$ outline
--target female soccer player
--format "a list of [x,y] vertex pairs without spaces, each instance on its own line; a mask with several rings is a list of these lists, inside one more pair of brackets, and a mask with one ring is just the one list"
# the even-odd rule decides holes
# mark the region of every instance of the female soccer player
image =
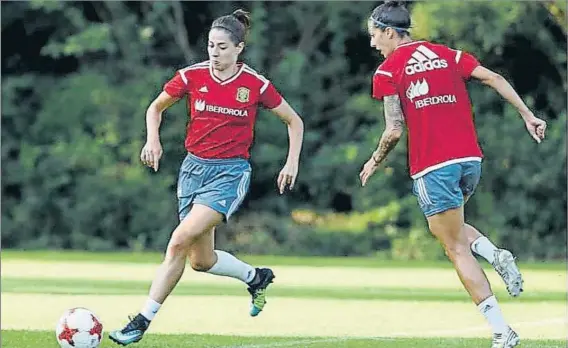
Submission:
[[478,143],[465,82],[472,77],[493,88],[509,102],[517,108],[530,135],[539,143],[544,139],[546,124],[542,119],[535,117],[511,86],[504,78],[484,67],[470,54],[426,41],[412,41],[408,31],[412,22],[408,12],[399,2],[388,2],[374,9],[368,21],[371,46],[379,50],[386,59],[377,69],[373,78],[373,98],[384,101],[386,128],[376,149],[359,175],[364,186],[399,140],[405,127],[408,131],[408,141],[410,174],[414,182],[413,192],[417,197],[421,208],[427,219],[431,232],[440,241],[466,289],[493,329],[493,348],[505,348],[517,346],[520,338],[505,321],[484,272],[472,254],[470,248],[490,262],[503,279],[510,294],[517,297],[522,290],[522,279],[513,257],[509,251],[497,248],[473,227],[464,222],[464,204],[473,193],[480,179],[482,154]]
[[248,290],[252,297],[250,316],[256,316],[264,309],[266,290],[274,277],[272,270],[265,268],[254,268],[226,252],[214,249],[214,236],[215,226],[228,219],[238,208],[248,190],[251,172],[249,161],[249,149],[253,140],[253,129],[259,105],[271,110],[288,125],[289,149],[287,160],[277,179],[280,194],[284,193],[286,187],[293,188],[298,172],[298,165],[303,139],[303,121],[276,90],[272,83],[245,64],[236,61],[244,48],[246,35],[250,25],[248,13],[238,9],[232,14],[218,18],[212,23],[208,38],[208,48],[209,60],[179,70],[173,78],[165,84],[163,92],[151,103],[146,113],[147,141],[141,152],[141,162],[157,171],[162,151],[159,135],[159,128],[164,110],[187,95],[191,114],[185,145],[188,152],[179,172],[177,196],[180,223],[171,236],[164,259],[153,281],[147,301],[141,312],[122,329],[110,333],[110,339],[123,346],[139,341],[163,303],[183,274],[187,257],[194,270],[211,274],[236,278],[248,285]]

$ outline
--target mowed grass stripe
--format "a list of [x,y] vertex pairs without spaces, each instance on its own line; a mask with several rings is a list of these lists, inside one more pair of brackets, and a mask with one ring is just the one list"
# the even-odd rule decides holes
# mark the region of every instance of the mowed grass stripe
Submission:
[[[318,337],[356,338],[397,336],[432,337],[490,337],[490,328],[472,303],[429,301],[377,301],[342,299],[307,299],[271,297],[265,309],[259,317],[251,318],[248,313],[250,299],[240,296],[171,296],[166,302],[151,326],[150,333],[241,335],[246,336]],[[147,299],[147,295],[123,295],[119,296],[16,294],[2,292],[2,328],[10,330],[53,330],[59,316],[68,308],[79,306],[91,309],[100,317],[107,332],[125,324],[128,314],[136,313]],[[502,303],[501,308],[511,325],[526,339],[565,339],[565,306],[557,303],[542,303]]]
[[[368,348],[373,347],[394,348],[469,348],[488,347],[488,339],[433,338],[429,339],[418,338],[390,339],[357,339],[341,340],[322,338],[255,337],[224,336],[218,335],[168,335],[150,334],[135,346],[139,348],[156,348],[160,347],[179,348],[187,348],[188,344],[193,348],[251,348],[255,347],[262,348],[278,347],[341,348]],[[54,348],[58,347],[52,332],[38,331],[2,330],[2,347],[23,348],[35,347]],[[565,342],[558,340],[523,340],[521,345],[525,348],[558,348],[565,347]],[[104,338],[100,348],[106,348],[117,347]]]
[[[374,268],[439,268],[452,269],[452,265],[447,261],[412,261],[386,260],[373,257],[306,257],[291,256],[237,255],[243,260],[251,264],[259,265],[311,267],[341,267]],[[9,260],[28,260],[94,262],[114,263],[119,262],[156,264],[161,262],[163,258],[163,253],[153,252],[99,252],[77,251],[34,251],[2,250],[2,261]],[[519,263],[524,270],[557,270],[566,271],[566,261],[542,261],[524,262]],[[491,268],[484,264],[487,269]]]
[[[276,284],[269,289],[270,296],[301,298],[351,299],[374,300],[441,301],[461,301],[470,302],[470,298],[464,290],[405,288],[372,288],[368,287],[354,288],[295,287],[287,286],[283,284]],[[34,279],[2,278],[2,293],[24,293],[102,295],[136,295],[147,294],[150,285],[150,281],[115,281],[68,279]],[[248,296],[244,286],[236,280],[234,286],[181,283],[174,291],[173,295],[211,295]],[[525,292],[520,298],[512,299],[505,291],[496,292],[500,302],[519,302],[566,301],[566,293],[560,292]]]
[[[373,268],[272,266],[276,276],[276,282],[287,286],[310,287],[343,288],[359,288],[363,287],[378,288],[410,288],[463,290],[463,287],[453,269],[419,268]],[[111,265],[103,263],[87,262],[37,261],[23,260],[2,260],[2,278],[43,279],[75,279],[137,281],[149,281],[154,278],[158,265],[133,263],[115,263]],[[534,270],[523,271],[526,292],[556,292],[565,291],[567,280],[566,271]],[[234,284],[234,279],[192,271],[188,265],[180,283],[223,284]],[[495,291],[504,291],[504,285],[500,277],[491,269],[486,273]]]

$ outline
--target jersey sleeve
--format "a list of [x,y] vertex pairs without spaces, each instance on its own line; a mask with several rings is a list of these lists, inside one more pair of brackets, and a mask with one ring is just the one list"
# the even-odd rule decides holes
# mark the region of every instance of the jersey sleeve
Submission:
[[260,95],[259,102],[264,108],[271,109],[275,108],[281,104],[283,98],[270,81],[266,80],[266,81],[260,90]]
[[178,71],[173,78],[172,78],[165,84],[163,89],[166,93],[175,98],[181,98],[185,96],[188,90],[188,81],[186,77],[182,76],[182,72]]
[[372,97],[378,100],[383,100],[384,96],[394,95],[398,94],[396,86],[392,78],[392,73],[378,68],[373,77],[372,88]]
[[458,50],[457,49],[455,57],[455,61],[461,74],[462,78],[466,80],[470,78],[473,71],[476,67],[480,65],[479,61],[471,54]]

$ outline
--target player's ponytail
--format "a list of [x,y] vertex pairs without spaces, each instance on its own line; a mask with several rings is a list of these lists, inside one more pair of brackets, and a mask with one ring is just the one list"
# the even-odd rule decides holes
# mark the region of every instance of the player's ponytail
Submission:
[[223,16],[218,18],[214,20],[212,24],[211,29],[216,28],[222,29],[228,32],[230,36],[231,41],[237,46],[240,42],[246,42],[246,38],[248,34],[249,29],[251,25],[250,13],[241,9],[238,9],[231,14]]
[[375,8],[372,13],[370,19],[373,22],[374,26],[383,30],[388,27],[392,28],[402,35],[408,35],[408,31],[411,26],[411,19],[408,10],[406,9],[404,1],[397,1],[387,0],[381,5]]

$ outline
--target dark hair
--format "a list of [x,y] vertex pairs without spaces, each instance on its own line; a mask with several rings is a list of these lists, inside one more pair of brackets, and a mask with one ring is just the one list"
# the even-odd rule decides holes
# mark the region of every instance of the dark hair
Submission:
[[241,42],[245,42],[251,23],[250,17],[250,13],[245,11],[241,9],[238,9],[229,15],[222,16],[214,20],[211,26],[211,29],[215,28],[222,29],[228,32],[231,40],[236,46]]
[[373,11],[370,18],[374,25],[374,26],[383,30],[389,27],[393,28],[400,35],[409,35],[408,29],[411,27],[411,20],[409,12],[404,5],[404,1],[386,1],[381,5],[376,7]]

